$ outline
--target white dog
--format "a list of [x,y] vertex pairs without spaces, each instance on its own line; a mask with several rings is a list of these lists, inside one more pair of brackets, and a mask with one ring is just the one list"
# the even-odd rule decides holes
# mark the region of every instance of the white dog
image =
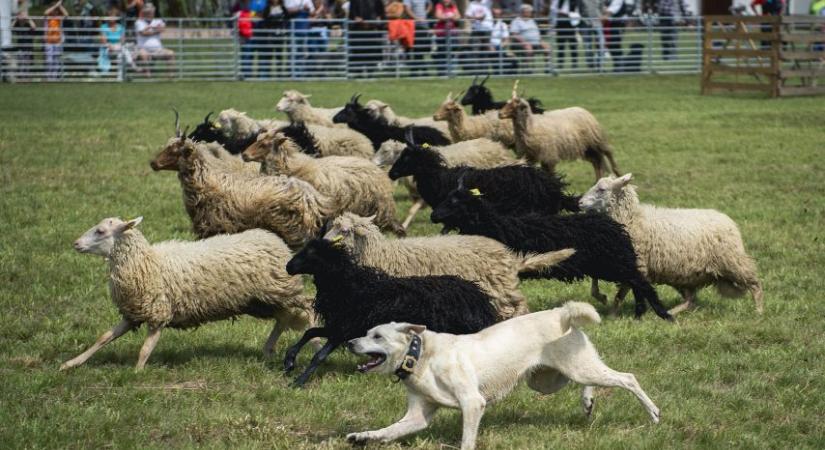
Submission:
[[570,380],[583,385],[582,400],[586,416],[591,415],[593,404],[593,386],[620,387],[631,391],[646,409],[654,423],[659,423],[659,410],[641,388],[632,374],[616,372],[604,364],[585,334],[576,328],[588,323],[600,323],[600,317],[591,304],[570,302],[559,308],[517,317],[494,325],[475,334],[457,335],[427,331],[425,326],[403,323],[382,324],[371,329],[365,337],[351,340],[347,345],[352,353],[370,356],[369,361],[358,366],[359,371],[394,374],[403,380],[408,392],[408,408],[404,417],[396,423],[383,429],[348,434],[347,439],[354,443],[363,443],[369,440],[390,441],[426,428],[439,406],[461,409],[463,421],[462,450],[474,449],[480,421],[486,405],[506,396],[523,377],[531,389],[547,394],[558,391]]

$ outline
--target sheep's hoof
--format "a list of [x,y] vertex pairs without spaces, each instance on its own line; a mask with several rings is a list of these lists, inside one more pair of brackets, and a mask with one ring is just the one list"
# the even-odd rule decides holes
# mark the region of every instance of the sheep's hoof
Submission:
[[295,365],[294,361],[285,361],[284,364],[283,370],[285,373],[289,373],[294,369]]

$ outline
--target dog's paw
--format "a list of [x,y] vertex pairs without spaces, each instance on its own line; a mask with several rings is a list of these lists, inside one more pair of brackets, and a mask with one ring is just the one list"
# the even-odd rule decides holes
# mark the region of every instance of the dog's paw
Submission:
[[351,433],[346,436],[348,442],[352,444],[363,445],[367,443],[370,439],[369,432],[362,432],[360,433]]

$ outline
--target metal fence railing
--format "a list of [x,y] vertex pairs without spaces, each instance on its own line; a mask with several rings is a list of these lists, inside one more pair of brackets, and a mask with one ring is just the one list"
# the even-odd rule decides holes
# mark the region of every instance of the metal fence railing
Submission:
[[162,47],[139,45],[133,21],[95,17],[68,17],[63,19],[57,33],[45,29],[45,17],[32,17],[25,20],[13,19],[11,26],[12,46],[0,49],[0,75],[3,80],[21,82],[60,81],[238,80],[295,79],[337,79],[389,77],[447,77],[482,74],[530,76],[541,75],[636,73],[695,73],[701,70],[701,17],[688,17],[683,19],[650,17],[578,23],[537,19],[515,34],[508,19],[490,26],[465,20],[450,24],[427,21],[350,22],[343,20],[296,19],[274,28],[257,21],[251,38],[240,37],[237,19],[164,19],[165,27],[160,37]]

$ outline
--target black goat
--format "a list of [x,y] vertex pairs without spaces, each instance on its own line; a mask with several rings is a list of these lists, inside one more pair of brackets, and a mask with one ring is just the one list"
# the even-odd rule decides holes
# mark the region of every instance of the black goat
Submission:
[[604,214],[582,214],[549,216],[535,213],[519,216],[508,216],[497,213],[489,202],[485,200],[483,190],[466,188],[462,185],[451,193],[444,202],[432,211],[431,220],[452,229],[458,229],[461,234],[485,236],[499,241],[517,252],[545,252],[573,248],[576,252],[569,258],[545,272],[527,275],[536,278],[551,278],[569,282],[580,280],[587,276],[592,278],[592,295],[604,303],[605,297],[598,292],[598,279],[630,286],[634,294],[636,318],[640,317],[646,310],[646,301],[653,308],[657,315],[667,320],[674,320],[661,303],[655,290],[639,270],[635,251],[630,237],[623,226]]
[[437,129],[433,127],[416,125],[398,126],[389,124],[385,119],[372,116],[358,101],[360,94],[355,94],[350,100],[333,118],[333,123],[346,123],[350,128],[363,134],[369,138],[375,150],[379,149],[382,143],[391,139],[403,142],[406,136],[410,131],[418,142],[425,142],[431,145],[442,146],[451,144],[450,139]]
[[[499,110],[508,102],[504,101],[494,101],[491,91],[484,85],[489,78],[489,74],[479,83],[477,83],[477,75],[473,80],[471,85],[461,99],[461,105],[472,105],[472,115],[479,115],[491,110]],[[527,99],[533,114],[540,114],[544,112],[541,101],[533,97]]]
[[208,142],[214,142],[219,144],[225,148],[230,154],[239,154],[256,141],[258,132],[248,136],[228,137],[214,122],[209,120],[213,112],[209,112],[202,123],[197,125],[195,129],[187,137],[195,141]]
[[422,199],[433,208],[441,204],[450,192],[458,187],[459,179],[464,179],[466,184],[482,189],[499,213],[506,214],[537,212],[548,214],[557,214],[560,210],[579,211],[578,197],[565,195],[563,191],[567,185],[560,177],[526,165],[514,165],[485,169],[466,167],[448,167],[441,154],[428,146],[418,146],[408,135],[407,146],[388,172],[392,180],[412,175]]
[[278,131],[282,133],[299,147],[302,153],[318,157],[320,156],[320,152],[316,138],[309,130],[303,122],[292,122],[288,126],[280,128]]
[[309,366],[295,381],[295,386],[302,386],[331,351],[351,339],[363,336],[372,327],[393,321],[402,321],[425,325],[433,331],[461,334],[474,333],[495,323],[496,313],[487,294],[474,283],[454,276],[392,277],[378,270],[357,265],[340,244],[319,239],[311,241],[288,262],[286,269],[289,274],[313,274],[316,287],[315,309],[325,326],[308,329],[299,341],[287,351],[284,362],[284,371],[292,371],[298,353],[309,340],[318,337],[327,338],[327,342],[314,356]]

